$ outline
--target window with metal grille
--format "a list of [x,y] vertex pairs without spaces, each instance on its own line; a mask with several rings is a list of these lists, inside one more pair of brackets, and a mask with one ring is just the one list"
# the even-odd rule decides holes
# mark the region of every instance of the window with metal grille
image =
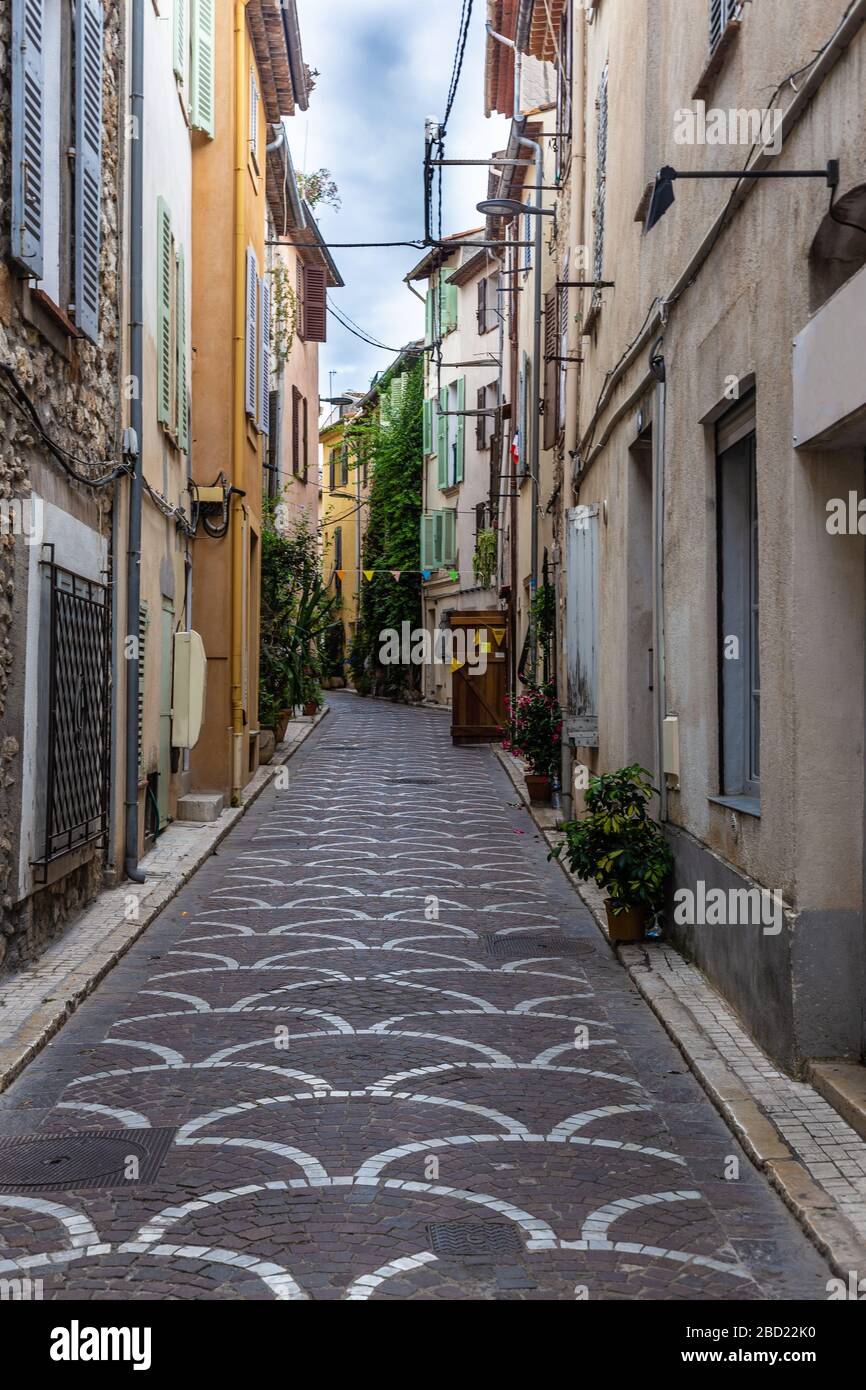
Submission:
[[556,176],[559,181],[566,169],[571,145],[573,81],[573,45],[574,23],[573,0],[567,0],[561,19],[557,60],[557,127],[556,150]]
[[105,586],[56,565],[53,560],[44,566],[43,582],[48,615],[48,639],[44,649],[46,684],[44,735],[40,740],[40,809],[44,807],[42,852],[33,866],[44,876],[50,862],[104,836],[107,826],[107,794],[109,695],[109,647],[110,615],[109,592]]

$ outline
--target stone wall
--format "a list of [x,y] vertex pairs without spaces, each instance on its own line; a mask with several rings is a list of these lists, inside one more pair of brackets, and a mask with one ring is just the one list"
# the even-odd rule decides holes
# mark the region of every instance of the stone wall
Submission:
[[[120,241],[123,150],[123,6],[106,5],[103,56],[103,173],[100,338],[98,346],[69,334],[51,316],[32,303],[27,282],[19,277],[9,260],[11,193],[11,6],[0,7],[0,362],[11,368],[39,412],[44,429],[55,442],[87,465],[79,470],[97,476],[119,460],[120,438],[119,382],[121,358]],[[99,855],[25,901],[18,901],[18,843],[21,809],[22,721],[29,717],[13,687],[20,678],[26,644],[26,565],[22,563],[23,537],[0,534],[0,925],[0,966],[33,955],[98,889],[101,877]],[[96,490],[73,480],[46,450],[32,424],[4,392],[0,378],[0,500],[27,497],[32,489],[89,525],[97,536],[110,537],[113,487]]]

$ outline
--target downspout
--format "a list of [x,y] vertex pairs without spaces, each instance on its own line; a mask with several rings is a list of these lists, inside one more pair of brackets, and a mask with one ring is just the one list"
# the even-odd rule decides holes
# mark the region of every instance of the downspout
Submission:
[[[572,251],[582,246],[585,209],[585,127],[583,116],[585,105],[585,85],[586,11],[581,5],[576,11],[573,58],[571,195],[569,245]],[[564,477],[562,492],[563,525],[560,570],[563,604],[559,607],[562,618],[561,640],[559,645],[560,665],[560,700],[566,710],[568,703],[568,669],[565,636],[568,598],[567,587],[567,509],[568,484]],[[570,441],[577,447],[580,409],[580,366],[567,373],[565,453],[563,467],[568,470],[571,461]],[[568,737],[562,739],[561,792],[563,819],[569,820],[574,814],[572,790],[574,756]],[[579,356],[580,338],[578,316],[569,314],[568,357]],[[575,276],[573,263],[569,262],[569,278],[582,278],[583,257],[578,264],[582,274]]]
[[134,436],[130,458],[132,469],[130,481],[127,550],[127,651],[131,652],[126,664],[125,827],[124,870],[127,878],[140,884],[146,881],[138,866],[139,815],[138,806],[139,676],[140,671],[139,634],[141,582],[142,469],[143,404],[140,386],[143,376],[143,174],[144,96],[144,0],[132,0],[132,39],[130,107],[134,136],[130,143],[130,311],[129,330],[130,374],[138,387],[130,403],[130,423]]
[[666,715],[665,688],[664,565],[665,455],[666,411],[666,384],[664,378],[664,358],[653,359],[661,364],[656,370],[662,373],[656,387],[653,428],[654,522],[653,535],[655,668],[654,673],[656,716],[656,749],[661,822],[667,821],[667,789],[664,769],[663,746],[663,728]]
[[[246,265],[244,227],[246,142],[245,138],[246,106],[243,98],[245,62],[245,16],[246,0],[236,0],[234,24],[236,128],[234,210],[235,276],[234,333],[234,380],[233,482],[237,483],[245,452],[245,409],[243,396],[245,363]],[[244,727],[243,692],[243,615],[242,610],[243,572],[244,507],[242,495],[233,492],[231,506],[231,805],[239,804],[241,788],[240,750]]]
[[[530,546],[531,550],[530,605],[536,597],[538,578],[538,520],[540,489],[539,479],[541,423],[539,406],[542,377],[542,265],[543,231],[541,214],[536,212],[534,246],[534,308],[532,382],[533,415],[532,428],[532,445],[530,458],[531,478],[531,515]],[[543,157],[541,145],[523,135],[518,143],[534,151],[536,170],[536,208],[542,207],[543,189]],[[534,668],[536,655],[535,623],[532,606],[530,606],[529,625],[530,635],[530,649]]]

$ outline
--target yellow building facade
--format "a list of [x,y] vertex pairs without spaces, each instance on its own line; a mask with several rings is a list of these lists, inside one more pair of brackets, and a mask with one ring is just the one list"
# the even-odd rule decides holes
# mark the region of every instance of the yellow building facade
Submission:
[[268,179],[278,178],[281,164],[271,157],[281,138],[282,118],[306,107],[308,75],[303,63],[294,5],[274,0],[223,0],[207,5],[213,35],[211,125],[193,137],[193,299],[192,304],[193,396],[208,406],[198,410],[192,423],[192,469],[204,520],[196,542],[193,603],[208,659],[208,689],[204,733],[192,756],[193,783],[198,789],[221,792],[234,804],[258,766],[258,701],[262,484],[270,426],[270,297],[266,253]]
[[361,587],[364,581],[361,567],[363,540],[366,525],[369,488],[368,467],[351,424],[360,417],[354,405],[340,405],[321,430],[322,468],[320,495],[323,575],[329,594],[338,601],[337,617],[341,629],[328,643],[329,672],[336,675],[339,670],[348,675],[348,660],[359,619]]

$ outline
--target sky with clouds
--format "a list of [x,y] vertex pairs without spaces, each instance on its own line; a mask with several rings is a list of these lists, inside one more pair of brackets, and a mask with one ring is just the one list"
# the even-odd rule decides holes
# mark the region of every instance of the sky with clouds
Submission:
[[[305,61],[319,72],[308,113],[299,112],[287,123],[295,168],[309,172],[327,166],[338,186],[343,205],[339,212],[320,205],[317,218],[324,238],[329,242],[388,241],[423,237],[423,163],[425,118],[443,118],[463,0],[297,0]],[[396,349],[424,334],[423,308],[402,281],[422,253],[411,248],[349,250],[335,248],[332,252],[346,286],[331,292],[335,306],[380,342]],[[500,117],[484,118],[483,83],[486,3],[475,0],[460,86],[449,124],[447,157],[480,158],[505,145],[508,124]],[[320,393],[331,395],[329,372],[334,371],[333,392],[367,388],[374,373],[386,367],[394,355],[366,346],[329,317],[327,342],[320,356]],[[481,224],[475,205],[487,192],[485,168],[446,169],[443,190],[443,233],[448,234]]]

